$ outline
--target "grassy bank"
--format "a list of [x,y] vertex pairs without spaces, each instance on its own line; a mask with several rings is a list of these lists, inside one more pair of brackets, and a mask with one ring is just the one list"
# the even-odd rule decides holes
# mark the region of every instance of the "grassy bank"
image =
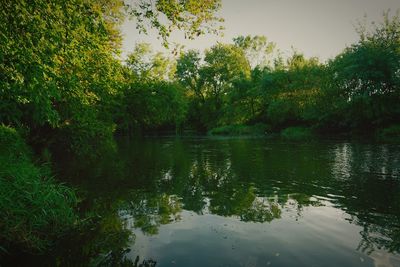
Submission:
[[3,251],[11,248],[35,252],[40,252],[50,247],[54,240],[58,238],[66,231],[75,225],[78,218],[73,210],[78,201],[74,191],[66,186],[60,184],[53,180],[49,170],[46,166],[34,164],[30,150],[23,140],[14,129],[0,125],[0,238],[0,243]]

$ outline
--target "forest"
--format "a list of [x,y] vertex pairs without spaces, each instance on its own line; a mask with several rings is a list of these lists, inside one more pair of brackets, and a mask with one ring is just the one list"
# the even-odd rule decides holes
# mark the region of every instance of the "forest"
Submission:
[[[376,140],[397,140],[400,136],[400,13],[385,12],[380,23],[356,27],[360,39],[333,58],[322,63],[318,58],[308,58],[295,49],[290,55],[284,55],[273,41],[264,36],[239,35],[229,43],[218,43],[204,51],[188,50],[181,46],[173,46],[168,39],[172,31],[180,30],[190,39],[206,33],[220,34],[224,20],[216,15],[221,6],[220,0],[154,1],[151,5],[148,1],[94,0],[80,0],[64,1],[55,0],[15,1],[7,0],[0,3],[0,216],[0,254],[21,251],[40,253],[49,249],[55,241],[69,231],[86,228],[89,221],[96,221],[93,214],[82,214],[79,208],[84,196],[60,179],[52,168],[56,157],[63,152],[88,161],[96,161],[106,151],[116,149],[115,136],[172,135],[234,135],[269,136],[294,140],[309,140],[322,137],[339,138],[367,137]],[[138,29],[145,33],[149,29],[156,29],[163,44],[171,53],[156,52],[148,43],[137,43],[125,61],[121,59],[121,23],[126,19],[135,19]]]

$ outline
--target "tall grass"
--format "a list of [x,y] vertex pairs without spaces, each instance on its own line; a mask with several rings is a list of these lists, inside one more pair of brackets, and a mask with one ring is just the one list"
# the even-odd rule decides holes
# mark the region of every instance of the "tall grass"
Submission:
[[23,140],[14,129],[0,125],[0,244],[2,244],[3,248],[12,247],[24,250],[39,252],[47,248],[64,232],[76,224],[77,218],[74,209],[78,200],[73,190],[64,185],[58,183],[51,177],[49,169],[44,165],[38,166],[33,163],[31,152]]

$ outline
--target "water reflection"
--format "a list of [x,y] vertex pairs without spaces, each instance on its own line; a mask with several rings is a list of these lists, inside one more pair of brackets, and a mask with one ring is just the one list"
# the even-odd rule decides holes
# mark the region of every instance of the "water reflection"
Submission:
[[335,147],[333,151],[334,159],[332,166],[332,173],[335,178],[335,179],[339,180],[340,179],[349,179],[351,176],[351,172],[352,168],[351,164],[352,160],[352,152],[350,144],[346,143],[342,144],[340,144]]
[[[299,266],[317,263],[327,266],[363,266],[383,264],[389,266],[399,264],[400,242],[400,146],[321,142],[304,144],[296,143],[289,144],[258,139],[235,140],[181,139],[147,139],[137,142],[122,139],[118,154],[105,155],[103,160],[85,167],[81,161],[66,161],[59,170],[67,177],[75,177],[75,183],[88,192],[87,210],[97,205],[104,207],[95,209],[101,213],[108,210],[110,218],[104,215],[105,225],[103,231],[116,230],[114,234],[107,233],[108,238],[117,240],[92,240],[90,245],[109,244],[114,248],[107,248],[100,251],[113,251],[104,257],[101,264],[112,266],[155,266],[157,261],[166,266],[192,266],[219,265],[246,266],[246,262],[271,263],[280,266]],[[207,262],[190,262],[201,254],[211,253],[209,249],[226,251]],[[147,259],[139,261],[138,255]],[[222,233],[219,238],[215,231]],[[236,241],[249,247],[240,246]]]
[[164,194],[149,193],[138,191],[131,194],[129,200],[121,205],[121,215],[124,219],[128,219],[132,223],[130,227],[139,228],[145,233],[149,235],[153,235],[158,234],[158,229],[160,225],[172,223],[180,220],[180,213],[182,210],[182,203],[176,196]]

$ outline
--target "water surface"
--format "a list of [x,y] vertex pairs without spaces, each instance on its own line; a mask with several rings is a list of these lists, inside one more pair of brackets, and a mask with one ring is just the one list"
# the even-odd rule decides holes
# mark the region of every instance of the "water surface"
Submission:
[[[120,140],[118,153],[103,156],[102,160],[91,164],[80,161],[71,161],[63,167],[63,175],[73,177],[86,194],[86,207],[97,210],[101,215],[102,229],[89,240],[81,240],[83,246],[94,254],[101,252],[96,260],[91,259],[91,264],[138,266],[211,266],[400,266],[400,144],[373,144],[327,141],[296,143],[262,139],[149,138],[140,141]],[[67,255],[73,255],[78,249],[73,249]],[[98,250],[88,249],[94,246],[102,247]],[[75,255],[77,263],[83,259]],[[86,252],[86,256],[98,256]]]

